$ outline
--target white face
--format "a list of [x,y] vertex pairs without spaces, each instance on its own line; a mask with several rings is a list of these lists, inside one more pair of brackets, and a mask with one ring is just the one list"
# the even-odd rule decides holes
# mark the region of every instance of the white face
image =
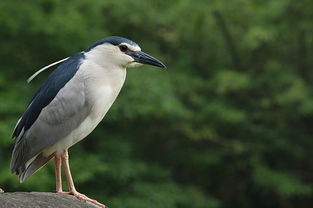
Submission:
[[90,52],[95,51],[100,54],[104,60],[105,58],[107,62],[111,62],[110,63],[124,68],[141,66],[142,64],[136,62],[135,63],[133,58],[125,53],[126,50],[131,51],[141,51],[141,48],[138,46],[133,46],[126,43],[122,43],[119,45],[115,46],[111,44],[107,43],[109,44],[105,44],[97,46],[97,47]]
[[134,59],[130,56],[124,53],[123,50],[126,49],[130,50],[131,51],[141,51],[141,48],[138,46],[128,45],[130,44],[125,43],[121,43],[121,44],[117,46],[119,48],[120,52],[129,57],[126,59],[131,58],[131,61],[126,64],[126,67],[135,67],[142,66],[143,64],[136,62],[134,62]]

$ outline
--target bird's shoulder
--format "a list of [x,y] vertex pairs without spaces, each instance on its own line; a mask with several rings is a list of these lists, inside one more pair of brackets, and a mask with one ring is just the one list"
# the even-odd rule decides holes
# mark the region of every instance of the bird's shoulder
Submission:
[[65,86],[68,81],[72,79],[78,70],[85,56],[82,52],[74,55],[57,67],[48,77],[37,91],[31,100],[22,116],[19,120],[13,132],[12,138],[17,138],[22,133],[27,131],[37,119],[43,108],[45,108],[55,97],[61,89]]

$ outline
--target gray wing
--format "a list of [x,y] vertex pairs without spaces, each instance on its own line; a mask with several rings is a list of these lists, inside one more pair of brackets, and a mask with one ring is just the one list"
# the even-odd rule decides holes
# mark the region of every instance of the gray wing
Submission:
[[29,152],[31,157],[37,154],[45,148],[50,146],[56,143],[56,142],[70,134],[74,129],[78,127],[87,116],[90,111],[90,107],[86,99],[84,82],[80,82],[74,79],[62,89],[52,101],[52,102],[43,109],[38,118],[31,127],[25,135],[26,137],[25,139],[32,145]]
[[[21,181],[21,174],[24,175],[31,164],[26,167],[26,163],[35,156],[41,153],[42,150],[54,144],[71,133],[75,129],[79,126],[89,113],[91,108],[86,98],[86,91],[84,81],[76,74],[57,94],[51,102],[47,106],[43,108],[35,122],[32,125],[26,132],[21,132],[22,137],[18,138],[14,149],[11,164],[11,170],[20,176]],[[30,169],[35,169],[27,177],[30,175],[47,162],[41,158],[37,158],[42,161],[39,167],[30,167]],[[35,158],[34,163],[39,162]],[[25,176],[22,176],[23,180],[26,180]],[[28,106],[31,107],[32,103]],[[46,159],[48,160],[52,157]]]

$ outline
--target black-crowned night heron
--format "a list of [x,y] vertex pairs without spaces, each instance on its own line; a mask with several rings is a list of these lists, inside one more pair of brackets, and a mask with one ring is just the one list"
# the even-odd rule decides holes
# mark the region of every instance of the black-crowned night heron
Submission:
[[[68,148],[81,140],[91,133],[108,111],[119,93],[125,80],[127,67],[133,67],[146,64],[164,68],[164,64],[155,58],[141,51],[140,47],[133,41],[120,37],[113,36],[98,41],[87,49],[72,56],[55,63],[64,62],[52,72],[32,98],[26,110],[17,123],[12,136],[17,140],[12,154],[11,167],[11,171],[19,176],[21,183],[25,180],[54,157],[55,161],[56,185],[56,192],[71,194],[82,200],[88,201],[105,208],[105,206],[96,201],[91,199],[76,191],[70,171],[68,159]],[[62,192],[61,165],[63,165],[69,189],[69,192]]]

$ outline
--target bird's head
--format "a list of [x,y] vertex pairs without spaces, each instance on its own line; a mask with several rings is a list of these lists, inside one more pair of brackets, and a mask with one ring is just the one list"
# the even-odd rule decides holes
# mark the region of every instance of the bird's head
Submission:
[[108,61],[112,64],[120,66],[124,68],[140,66],[144,64],[152,65],[158,67],[165,68],[165,66],[162,62],[148,54],[142,51],[140,47],[134,42],[125,38],[120,37],[116,36],[112,36],[100,40],[95,43],[84,51],[96,54],[106,58],[106,61]]

